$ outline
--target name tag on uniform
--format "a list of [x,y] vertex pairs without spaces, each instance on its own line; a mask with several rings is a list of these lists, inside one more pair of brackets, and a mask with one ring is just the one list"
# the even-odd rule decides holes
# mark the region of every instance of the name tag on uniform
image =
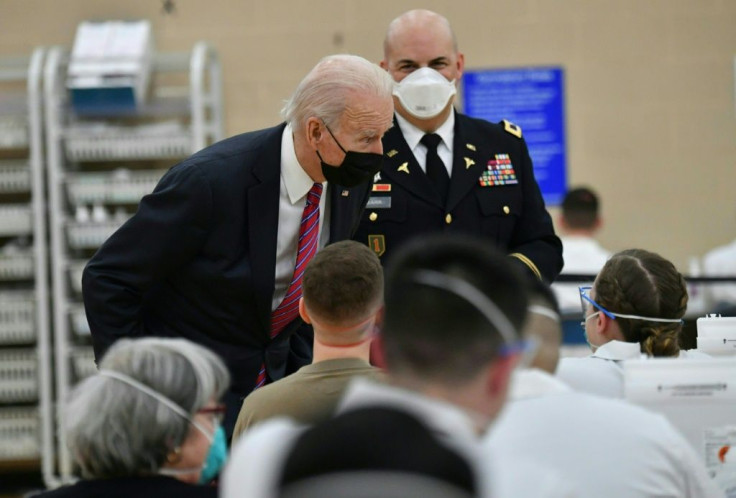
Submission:
[[379,197],[370,197],[367,203],[366,208],[379,209],[387,209],[391,207],[391,197],[387,196],[381,196]]

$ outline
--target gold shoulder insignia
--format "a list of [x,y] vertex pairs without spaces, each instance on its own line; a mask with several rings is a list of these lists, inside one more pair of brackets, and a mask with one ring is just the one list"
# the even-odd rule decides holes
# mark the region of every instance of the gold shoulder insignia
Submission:
[[391,158],[397,154],[398,152],[397,150],[393,149],[389,151],[386,154],[387,157]]
[[522,132],[521,128],[517,125],[514,124],[507,120],[503,120],[504,126],[505,131],[517,137],[518,138],[522,138]]
[[472,151],[476,151],[476,146],[474,144],[466,143],[466,148]]

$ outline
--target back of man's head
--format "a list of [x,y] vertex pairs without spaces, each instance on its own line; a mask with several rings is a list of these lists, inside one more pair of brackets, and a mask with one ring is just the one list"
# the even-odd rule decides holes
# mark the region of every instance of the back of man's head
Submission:
[[551,374],[555,372],[559,360],[562,332],[559,309],[556,297],[550,287],[542,281],[536,280],[531,281],[529,313],[524,328],[524,337],[535,341],[537,345],[535,356],[530,366],[546,371]]
[[598,228],[599,220],[599,201],[597,196],[594,191],[586,187],[580,187],[569,190],[562,203],[562,218],[566,229],[574,230],[594,230]]
[[505,256],[491,247],[487,241],[456,236],[432,235],[408,243],[395,255],[386,271],[386,309],[382,332],[386,366],[392,376],[448,386],[461,385],[473,378],[503,353],[505,347],[517,341],[527,312],[527,294],[524,278]]
[[302,283],[302,294],[304,307],[320,341],[335,345],[349,344],[360,340],[372,323],[368,323],[375,315],[383,303],[383,271],[379,260],[375,253],[363,244],[353,241],[342,241],[327,246],[316,254],[306,267]]

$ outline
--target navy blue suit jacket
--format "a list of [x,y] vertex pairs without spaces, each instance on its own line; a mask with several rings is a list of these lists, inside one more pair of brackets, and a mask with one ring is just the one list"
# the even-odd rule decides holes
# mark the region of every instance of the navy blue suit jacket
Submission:
[[[118,337],[162,336],[183,337],[210,348],[225,360],[233,376],[232,393],[244,396],[253,389],[260,365],[264,360],[270,378],[275,380],[311,361],[311,330],[298,317],[273,341],[269,336],[271,307],[274,285],[279,203],[282,126],[243,134],[224,140],[204,149],[170,169],[152,193],[142,199],[136,214],[104,243],[86,266],[83,276],[83,295],[97,360]],[[329,184],[330,242],[348,239],[354,233],[369,192],[368,184],[348,189]]]
[[[372,195],[364,212],[360,226],[354,238],[374,249],[385,263],[400,245],[410,239],[427,232],[467,233],[485,238],[505,252],[517,256],[511,260],[518,262],[526,271],[550,282],[558,275],[562,267],[562,245],[555,233],[535,178],[525,141],[497,124],[455,113],[452,173],[447,203],[443,205],[437,192],[419,165],[404,138],[397,122],[383,138],[383,148],[386,155],[379,179],[375,180]],[[498,156],[508,155],[517,182],[507,182],[503,185],[481,186],[480,178]]]

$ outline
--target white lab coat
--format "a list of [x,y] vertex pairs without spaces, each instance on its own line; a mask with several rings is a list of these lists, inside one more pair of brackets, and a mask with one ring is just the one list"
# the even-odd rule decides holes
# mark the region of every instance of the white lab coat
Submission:
[[467,458],[470,463],[476,466],[476,472],[480,479],[482,497],[505,498],[530,497],[540,498],[584,496],[579,494],[574,484],[546,466],[521,457],[510,459],[505,454],[483,451],[471,417],[457,406],[413,392],[357,378],[342,400],[339,410],[345,410],[370,406],[384,406],[403,410],[416,417],[432,428],[445,443]]
[[[577,391],[615,398],[624,398],[624,381],[622,361],[631,360],[646,360],[650,358],[641,352],[639,343],[632,343],[616,340],[612,340],[600,346],[589,356],[572,358],[562,358],[558,364],[556,375],[560,380]],[[706,359],[711,358],[708,354],[695,350],[681,350],[678,359]]]
[[531,369],[517,372],[512,380],[511,399],[485,440],[483,445],[509,458],[523,456],[567,474],[576,482],[583,496],[601,498],[689,498],[707,498],[724,496],[707,474],[704,466],[688,443],[664,417],[620,400],[608,399],[574,391],[551,375],[540,370]]
[[[476,470],[482,498],[511,498],[532,496],[536,498],[569,497],[581,496],[576,493],[570,483],[562,479],[557,472],[545,469],[542,465],[522,459],[497,459],[489,453],[483,455],[471,418],[455,406],[408,391],[371,382],[357,378],[347,391],[338,412],[355,408],[380,406],[401,409],[421,420],[437,433],[437,437],[452,449],[463,455]],[[278,481],[282,463],[296,439],[306,428],[284,418],[276,418],[262,423],[249,430],[234,446],[229,462],[222,475],[220,498],[234,498],[244,496],[251,498],[276,498],[278,489]]]
[[641,358],[640,344],[613,340],[599,347],[590,356],[575,358],[561,358],[555,375],[566,384],[578,391],[616,398],[624,398],[624,385],[623,370],[619,362],[626,360]]

